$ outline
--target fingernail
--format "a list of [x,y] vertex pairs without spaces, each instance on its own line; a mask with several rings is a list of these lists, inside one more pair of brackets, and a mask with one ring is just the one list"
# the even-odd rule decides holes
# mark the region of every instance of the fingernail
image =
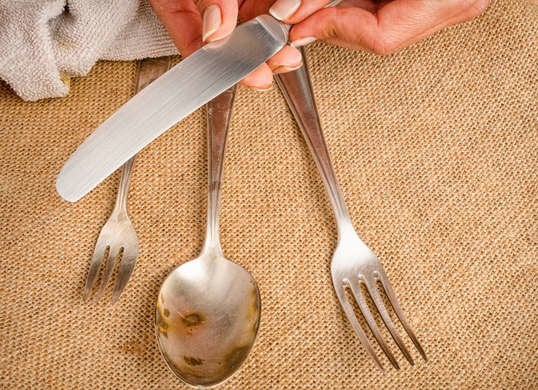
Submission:
[[293,71],[298,69],[302,67],[303,64],[301,63],[295,66],[282,66],[278,67],[273,70],[273,73],[277,74],[281,73],[285,73]]
[[277,0],[270,9],[269,12],[274,18],[281,20],[285,20],[294,14],[301,5],[301,0]]
[[273,86],[271,83],[270,85],[263,87],[256,87],[250,86],[246,88],[248,88],[252,90],[257,91],[263,92],[271,90]]
[[291,46],[298,48],[309,44],[316,41],[317,39],[314,37],[305,37],[291,42]]
[[203,15],[202,38],[205,43],[209,37],[216,32],[222,23],[222,15],[220,7],[215,4],[206,8]]

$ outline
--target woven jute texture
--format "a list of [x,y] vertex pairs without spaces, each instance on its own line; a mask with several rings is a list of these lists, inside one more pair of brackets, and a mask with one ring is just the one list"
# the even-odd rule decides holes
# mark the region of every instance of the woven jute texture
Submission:
[[[379,256],[413,328],[430,358],[424,363],[409,341],[404,338],[417,364],[412,368],[390,343],[403,369],[379,372],[357,340],[334,295],[329,270],[337,235],[331,210],[314,162],[277,88],[265,93],[238,90],[226,157],[222,199],[221,239],[226,255],[252,272],[259,284],[262,300],[262,318],[258,338],[244,366],[223,388],[235,389],[486,388],[536,388],[538,384],[537,235],[538,229],[537,26],[537,6],[523,1],[495,2],[482,18],[446,30],[397,54],[384,57],[317,44],[308,48],[313,81],[326,138],[349,210],[359,234]],[[78,203],[70,204],[57,197],[53,181],[66,159],[89,134],[134,92],[135,63],[100,63],[87,78],[74,80],[70,97],[25,104],[4,85],[0,85],[0,388],[143,388],[170,389],[184,386],[167,370],[155,343],[153,322],[158,288],[173,267],[197,256],[204,236],[206,201],[206,135],[203,108],[148,146],[137,160],[129,201],[130,213],[142,246],[135,272],[118,304],[110,306],[106,298],[83,305],[81,293],[96,239],[113,206],[119,176],[114,175]]]

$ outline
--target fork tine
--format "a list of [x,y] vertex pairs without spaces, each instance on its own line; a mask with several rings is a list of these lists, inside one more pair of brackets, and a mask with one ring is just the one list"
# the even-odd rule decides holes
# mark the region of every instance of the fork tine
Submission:
[[370,295],[375,304],[375,305],[391,335],[395,342],[411,365],[414,365],[414,361],[411,356],[405,345],[399,335],[391,318],[377,289],[375,280],[371,281],[365,281],[365,284]]
[[117,280],[115,284],[112,296],[112,303],[115,303],[118,299],[126,285],[134,269],[137,257],[137,251],[126,253],[128,252],[124,249],[123,257],[121,260],[119,267]]
[[390,302],[402,325],[415,346],[425,361],[428,360],[426,355],[424,351],[417,338],[411,329],[395,295],[384,271],[380,270],[377,276],[381,283]]
[[383,366],[376,355],[369,342],[367,337],[359,323],[356,317],[352,307],[348,301],[345,295],[344,289],[342,285],[338,284],[333,281],[336,293],[342,307],[346,315],[361,343],[371,357],[374,361],[380,370],[385,371]]
[[115,258],[118,256],[119,252],[116,247],[110,247],[108,258],[106,262],[105,270],[104,270],[100,285],[96,295],[97,297],[101,297],[107,284],[115,264]]
[[93,286],[97,277],[97,273],[102,263],[104,257],[106,253],[107,245],[102,245],[98,242],[92,256],[91,262],[87,277],[85,286],[83,292],[83,297],[84,301],[88,301]]
[[379,329],[377,325],[362,293],[360,290],[360,284],[359,280],[352,279],[354,280],[348,280],[348,284],[357,303],[372,333],[383,351],[391,363],[396,369],[400,369],[399,365],[379,331]]

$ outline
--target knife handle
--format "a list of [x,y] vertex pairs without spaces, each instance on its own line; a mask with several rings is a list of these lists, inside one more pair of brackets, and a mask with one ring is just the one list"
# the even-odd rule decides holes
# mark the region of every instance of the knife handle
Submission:
[[337,6],[342,0],[334,0],[332,1],[325,6],[325,8]]

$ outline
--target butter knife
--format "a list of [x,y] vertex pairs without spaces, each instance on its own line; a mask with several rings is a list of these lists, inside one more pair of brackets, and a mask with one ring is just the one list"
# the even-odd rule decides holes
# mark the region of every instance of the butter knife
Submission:
[[[237,27],[229,37],[206,45],[181,62],[136,95],[114,113],[81,144],[64,165],[56,181],[56,188],[59,195],[67,201],[74,202],[80,199],[137,153],[172,126],[238,82],[284,47],[288,42],[290,26],[281,22],[269,15],[261,15]],[[328,6],[336,6],[341,0],[329,2]]]

